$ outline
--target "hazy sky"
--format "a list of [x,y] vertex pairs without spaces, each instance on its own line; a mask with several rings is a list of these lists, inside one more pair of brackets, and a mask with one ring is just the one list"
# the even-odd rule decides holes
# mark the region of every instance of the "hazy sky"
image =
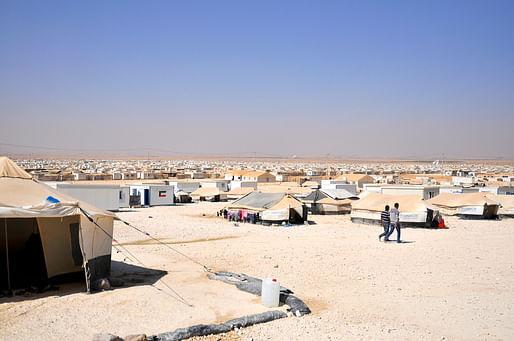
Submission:
[[152,149],[157,155],[164,152],[248,154],[361,157],[441,157],[514,157],[514,1],[140,1],[3,1],[0,6],[0,154],[16,151],[48,152],[50,150],[10,146],[6,144],[79,150],[118,151]]

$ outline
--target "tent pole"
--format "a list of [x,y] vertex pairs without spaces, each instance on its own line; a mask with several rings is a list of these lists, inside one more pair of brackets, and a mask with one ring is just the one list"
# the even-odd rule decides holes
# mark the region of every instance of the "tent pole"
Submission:
[[11,291],[10,271],[9,264],[9,257],[8,242],[7,223],[7,218],[4,218],[4,226],[5,234],[6,252],[6,258],[7,272],[8,286],[8,290]]

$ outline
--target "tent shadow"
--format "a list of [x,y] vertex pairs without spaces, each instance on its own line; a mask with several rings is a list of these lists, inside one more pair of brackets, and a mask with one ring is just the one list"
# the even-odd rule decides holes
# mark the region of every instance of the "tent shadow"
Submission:
[[[29,291],[25,289],[19,289],[13,290],[12,296],[5,296],[7,292],[2,292],[3,297],[0,297],[0,303],[18,302],[39,299],[47,297],[56,296],[60,297],[73,294],[82,293],[86,294],[86,285],[84,279],[84,274],[80,272],[50,279],[38,293],[37,290]],[[154,284],[167,274],[167,271],[148,268],[112,260],[111,263],[111,274],[109,278],[111,285],[111,290],[118,290],[130,287]]]
[[168,273],[166,271],[148,268],[113,260],[111,263],[111,273],[110,277],[111,283],[114,288],[119,287],[128,287],[144,285],[153,285]]

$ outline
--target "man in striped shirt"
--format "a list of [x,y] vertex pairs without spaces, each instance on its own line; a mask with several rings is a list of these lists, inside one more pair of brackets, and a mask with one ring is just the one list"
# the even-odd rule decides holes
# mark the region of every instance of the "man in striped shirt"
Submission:
[[383,236],[384,237],[388,233],[390,225],[390,218],[389,205],[386,205],[384,211],[381,212],[381,218],[380,222],[383,227],[384,231],[383,233],[379,235],[379,242]]

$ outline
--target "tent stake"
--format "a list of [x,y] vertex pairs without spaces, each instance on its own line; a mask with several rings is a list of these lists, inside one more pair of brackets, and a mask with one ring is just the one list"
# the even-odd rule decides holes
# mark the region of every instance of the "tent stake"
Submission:
[[8,289],[10,292],[11,290],[10,271],[9,264],[9,259],[8,242],[7,223],[7,218],[4,218],[4,225],[5,235],[6,251],[6,255],[7,271]]

